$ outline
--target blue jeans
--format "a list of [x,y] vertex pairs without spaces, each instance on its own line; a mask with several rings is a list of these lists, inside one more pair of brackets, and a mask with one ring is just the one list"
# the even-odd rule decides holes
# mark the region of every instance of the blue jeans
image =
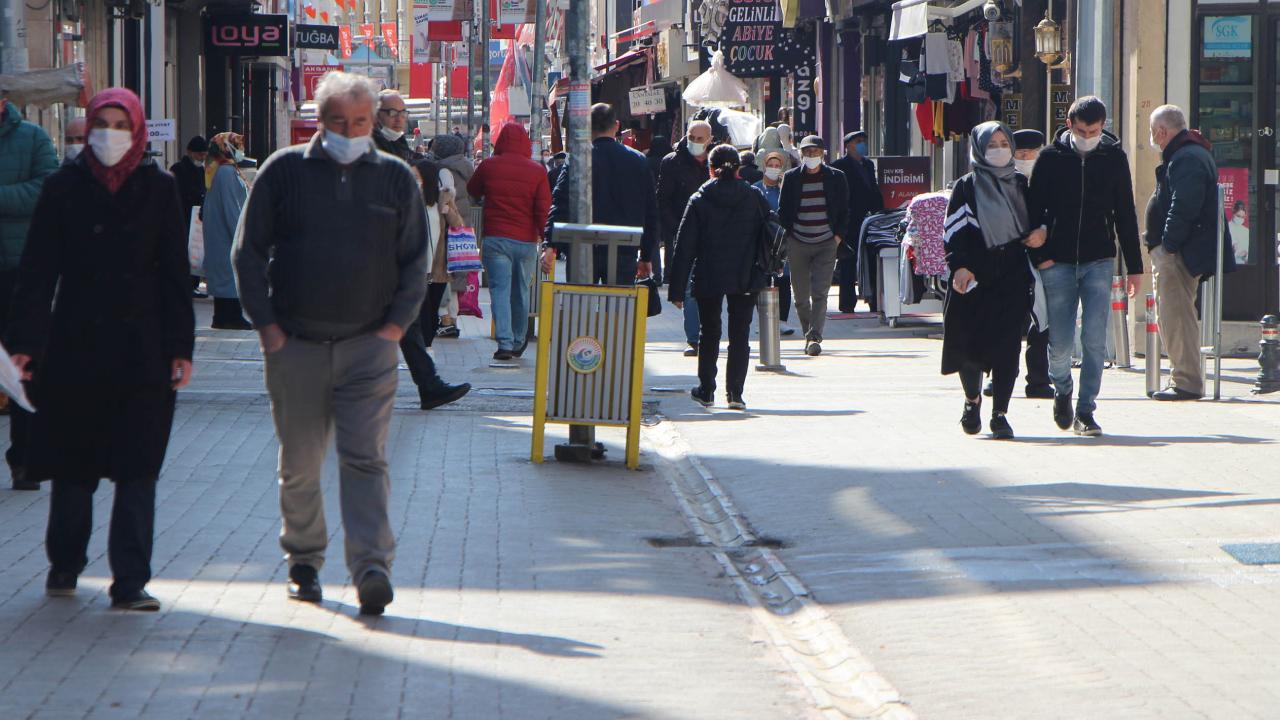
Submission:
[[504,237],[486,236],[483,242],[482,261],[489,280],[491,305],[499,350],[512,350],[524,343],[527,334],[530,285],[537,259],[539,246],[537,242],[524,242]]
[[691,346],[695,347],[699,346],[700,330],[700,316],[697,302],[692,294],[692,273],[687,285],[685,303],[683,309],[683,322],[687,343]]
[[1040,271],[1046,293],[1049,321],[1049,374],[1057,395],[1067,395],[1073,392],[1071,368],[1077,313],[1080,309],[1082,358],[1076,414],[1089,414],[1095,412],[1106,351],[1107,328],[1110,309],[1110,293],[1114,263],[1111,258],[1080,264],[1059,263]]

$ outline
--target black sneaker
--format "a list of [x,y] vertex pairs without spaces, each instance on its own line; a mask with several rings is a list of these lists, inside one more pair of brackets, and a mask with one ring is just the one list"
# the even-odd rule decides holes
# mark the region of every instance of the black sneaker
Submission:
[[77,586],[77,574],[69,572],[62,572],[51,570],[47,576],[46,585],[46,595],[52,597],[69,597],[75,595]]
[[229,320],[225,319],[219,319],[211,322],[211,329],[228,330],[253,330],[252,324],[242,317],[240,318],[234,318]]
[[1025,386],[1025,397],[1029,399],[1055,399],[1055,392],[1051,385],[1029,385]]
[[320,603],[323,597],[322,587],[318,579],[318,574],[315,568],[308,565],[298,564],[289,569],[288,598],[303,602]]
[[451,324],[447,325],[441,325],[438,329],[436,335],[437,338],[451,339],[456,339],[460,337],[460,331],[456,324]]
[[360,604],[360,615],[382,615],[386,606],[393,601],[394,593],[389,577],[383,571],[375,569],[366,572],[358,584],[357,591]]
[[1000,414],[992,417],[989,425],[993,438],[999,440],[1006,440],[1014,438],[1014,433],[1012,428],[1004,414]]
[[806,350],[805,351],[808,356],[817,356],[821,355],[822,350],[820,342],[814,341],[809,341],[806,346]]
[[529,343],[527,337],[523,342],[519,344],[516,348],[512,350],[512,355],[516,358],[520,358],[528,347]]
[[696,345],[691,344],[684,350],[683,355],[686,357],[696,357],[698,354],[698,349]]
[[981,431],[980,403],[973,403],[966,401],[960,422],[964,432],[969,435],[974,435]]
[[113,599],[112,608],[122,610],[148,612],[158,612],[161,608],[160,601],[144,590],[138,590],[136,592],[117,599]]
[[744,411],[747,409],[745,402],[740,394],[738,395],[728,394],[727,405],[730,410]]
[[993,397],[994,393],[992,381],[988,381],[985,385],[983,391],[983,395],[986,397]]
[[508,361],[514,358],[513,352],[511,350],[499,349],[494,353],[493,358],[494,360],[503,361]]
[[40,482],[33,480],[29,480],[26,475],[25,468],[21,467],[17,468],[11,468],[11,486],[14,491],[36,491],[40,490]]
[[1054,421],[1061,430],[1071,429],[1074,412],[1072,408],[1072,394],[1055,395],[1054,399],[1053,414]]
[[1074,420],[1074,431],[1076,435],[1088,437],[1094,437],[1099,436],[1103,433],[1101,428],[1094,419],[1092,413],[1077,414]]
[[471,386],[468,382],[456,385],[442,384],[429,391],[420,391],[421,409],[424,411],[455,402],[470,392]]
[[705,392],[700,386],[693,388],[690,392],[691,398],[700,405],[704,407],[709,407],[713,405],[714,401],[712,392]]

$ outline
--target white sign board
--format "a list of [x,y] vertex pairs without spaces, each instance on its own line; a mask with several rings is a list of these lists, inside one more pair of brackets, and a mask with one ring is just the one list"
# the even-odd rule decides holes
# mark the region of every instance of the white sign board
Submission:
[[638,115],[664,112],[667,110],[665,92],[661,89],[652,89],[636,88],[629,91],[630,110],[632,115]]
[[172,141],[176,140],[176,121],[173,119],[151,119],[147,120],[148,140],[151,142],[157,142]]

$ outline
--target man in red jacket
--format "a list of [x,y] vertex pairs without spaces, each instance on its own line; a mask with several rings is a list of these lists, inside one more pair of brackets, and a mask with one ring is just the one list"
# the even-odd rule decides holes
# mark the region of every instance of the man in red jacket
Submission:
[[467,191],[474,198],[484,201],[483,218],[482,262],[489,279],[491,303],[498,344],[494,359],[505,360],[521,356],[527,345],[529,294],[540,242],[551,202],[551,195],[546,172],[532,157],[531,141],[522,126],[509,122],[499,129],[494,142],[494,155],[481,163],[467,184]]

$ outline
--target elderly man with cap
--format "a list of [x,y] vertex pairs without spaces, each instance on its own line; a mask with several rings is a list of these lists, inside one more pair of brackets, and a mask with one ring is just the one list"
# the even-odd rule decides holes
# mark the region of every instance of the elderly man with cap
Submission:
[[806,339],[806,355],[815,356],[820,354],[828,297],[838,248],[848,227],[849,193],[845,173],[823,162],[826,149],[821,137],[810,135],[800,143],[801,164],[784,175],[780,192],[779,213],[781,225],[789,232],[789,259],[796,307]]
[[839,279],[839,308],[841,312],[854,313],[857,300],[855,283],[857,274],[857,246],[861,225],[867,216],[883,211],[883,199],[876,178],[876,167],[868,157],[867,133],[862,130],[855,130],[846,134],[843,139],[845,155],[830,165],[844,173],[849,189],[849,215],[846,229],[842,236],[845,241],[838,250],[837,274]]

